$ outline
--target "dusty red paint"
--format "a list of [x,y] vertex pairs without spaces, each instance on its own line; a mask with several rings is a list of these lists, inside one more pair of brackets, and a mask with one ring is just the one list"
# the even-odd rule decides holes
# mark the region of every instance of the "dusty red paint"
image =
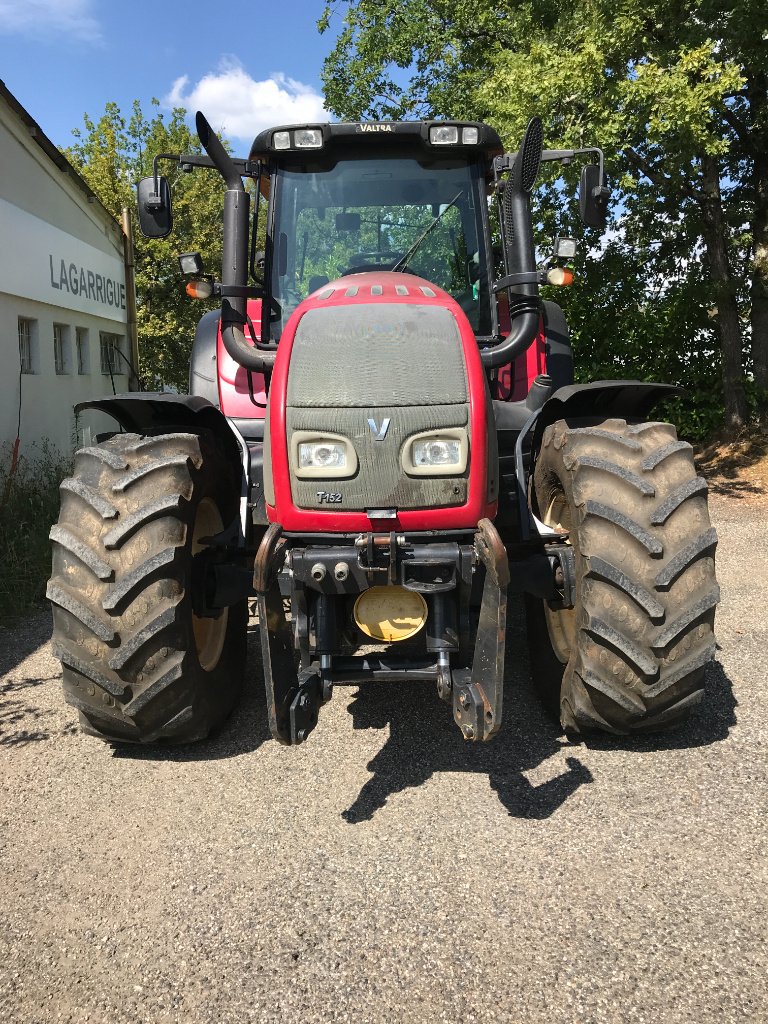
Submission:
[[[290,532],[375,532],[474,529],[481,518],[494,518],[497,505],[487,503],[487,395],[484,371],[473,331],[463,311],[450,295],[428,282],[413,276],[379,271],[348,276],[327,285],[304,301],[293,313],[282,334],[270,388],[270,437],[275,495],[275,507],[267,506],[268,518]],[[372,304],[378,301],[389,304],[394,303],[443,306],[451,312],[458,325],[466,367],[470,400],[470,423],[472,446],[467,503],[458,507],[401,511],[396,519],[370,520],[366,513],[299,509],[294,506],[291,494],[285,423],[285,408],[288,370],[293,342],[299,321],[308,310],[330,305]],[[408,295],[397,295],[396,284],[408,287]],[[344,293],[353,284],[359,289],[354,297]],[[372,286],[381,286],[381,295],[371,295]],[[319,298],[332,288],[334,292],[330,298]],[[431,289],[434,295],[425,295],[421,288]]]
[[[248,383],[248,371],[233,360],[224,347],[221,336],[221,328],[219,322],[217,340],[217,361],[221,411],[228,417],[242,418],[263,419],[266,411],[266,399],[263,374],[251,373],[252,387],[255,402],[251,400]],[[257,339],[260,335],[261,317],[261,300],[248,299],[247,304],[247,314],[251,320]]]

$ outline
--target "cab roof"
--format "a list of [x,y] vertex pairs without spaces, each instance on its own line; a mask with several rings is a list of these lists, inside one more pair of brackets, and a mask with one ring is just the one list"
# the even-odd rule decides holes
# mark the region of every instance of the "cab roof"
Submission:
[[[315,158],[326,152],[337,158],[341,155],[363,154],[389,147],[401,151],[411,149],[435,156],[441,154],[447,157],[455,153],[466,155],[481,153],[489,160],[504,152],[501,139],[493,128],[480,122],[468,121],[411,121],[407,122],[372,122],[314,123],[278,126],[262,131],[256,138],[251,149],[249,160],[273,160],[287,157],[295,161],[297,155]],[[312,145],[306,145],[307,138],[311,140]]]

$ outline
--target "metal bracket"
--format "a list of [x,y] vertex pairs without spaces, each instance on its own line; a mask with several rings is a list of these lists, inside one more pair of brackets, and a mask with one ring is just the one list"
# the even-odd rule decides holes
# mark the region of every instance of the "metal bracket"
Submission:
[[438,658],[438,667],[437,690],[438,696],[447,703],[451,703],[453,682],[450,664],[450,654],[446,651],[440,651],[437,656]]
[[263,537],[254,562],[254,575],[253,582],[254,590],[259,594],[265,594],[270,588],[270,583],[272,572],[275,566],[275,557],[279,548],[284,542],[282,538],[282,527],[273,523],[268,528]]
[[[541,409],[536,409],[531,415],[523,426],[518,436],[515,447],[515,471],[517,482],[517,495],[519,507],[521,537],[524,542],[530,540],[532,535],[532,521],[533,515],[528,504],[528,491],[524,460],[524,444],[528,436],[536,425]],[[532,464],[529,468],[529,476],[534,472]],[[539,524],[545,529],[544,524]]]
[[315,664],[309,668],[301,671],[299,675],[299,685],[290,707],[290,741],[292,745],[297,745],[305,741],[309,734],[317,725],[319,709],[323,702],[323,689],[319,673],[319,666]]
[[464,670],[453,671],[453,697],[454,717],[465,739],[472,741],[487,739],[486,730],[493,723],[494,713],[481,688],[471,682],[471,670]]
[[506,550],[493,524],[487,518],[479,522],[475,540],[475,549],[486,570],[472,668],[453,670],[453,704],[454,718],[466,739],[487,741],[498,732],[502,721],[507,589],[509,582],[509,567]]
[[300,686],[294,654],[293,634],[285,615],[282,596],[277,583],[276,572],[282,540],[280,526],[272,524],[264,535],[255,559],[253,584],[256,592],[269,725],[272,736],[279,742],[288,745],[293,743],[294,702]]
[[576,590],[576,576],[575,553],[573,548],[570,544],[545,545],[545,552],[551,560],[556,560],[557,564],[554,570],[554,583],[560,598],[550,601],[550,607],[560,609],[571,608],[575,606]]

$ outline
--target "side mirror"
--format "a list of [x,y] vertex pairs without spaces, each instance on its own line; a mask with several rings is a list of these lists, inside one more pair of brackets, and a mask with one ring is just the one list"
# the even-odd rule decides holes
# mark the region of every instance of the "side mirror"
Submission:
[[158,239],[167,237],[172,230],[173,220],[170,189],[167,179],[163,176],[149,176],[138,182],[137,189],[139,226],[142,233],[145,237]]
[[605,187],[600,174],[600,168],[598,164],[591,163],[584,166],[582,170],[579,189],[579,202],[580,216],[584,224],[590,227],[602,228],[606,227],[610,193],[609,189]]

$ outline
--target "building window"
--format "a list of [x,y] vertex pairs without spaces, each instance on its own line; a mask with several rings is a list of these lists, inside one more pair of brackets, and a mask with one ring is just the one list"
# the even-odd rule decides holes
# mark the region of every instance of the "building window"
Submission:
[[55,370],[57,375],[64,375],[71,373],[71,368],[69,327],[62,324],[53,324],[53,330],[54,350]]
[[37,322],[33,320],[19,317],[18,322],[18,333],[21,373],[30,374],[38,372],[36,338]]
[[90,353],[89,332],[87,328],[78,327],[76,330],[76,339],[77,371],[78,375],[86,375],[90,374]]
[[102,374],[109,375],[115,375],[121,373],[121,358],[122,348],[121,346],[122,338],[115,334],[101,332],[100,337],[101,367]]

